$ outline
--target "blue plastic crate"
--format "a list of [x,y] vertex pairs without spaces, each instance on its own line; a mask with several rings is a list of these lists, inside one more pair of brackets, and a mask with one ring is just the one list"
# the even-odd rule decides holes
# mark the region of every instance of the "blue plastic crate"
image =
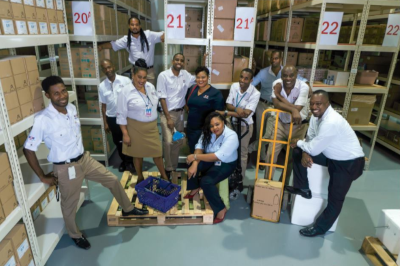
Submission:
[[141,203],[165,213],[177,204],[179,197],[179,193],[182,188],[178,185],[174,184],[162,179],[151,176],[135,186],[139,200]]

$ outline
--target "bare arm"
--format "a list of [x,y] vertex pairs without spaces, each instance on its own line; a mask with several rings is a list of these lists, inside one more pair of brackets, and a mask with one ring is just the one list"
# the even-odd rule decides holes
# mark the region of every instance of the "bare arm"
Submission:
[[131,146],[131,142],[130,137],[128,132],[127,127],[126,125],[120,125],[121,130],[123,134],[123,143],[127,145],[129,147]]
[[169,129],[173,130],[174,128],[174,124],[173,120],[172,120],[167,107],[166,100],[163,98],[160,99],[161,106],[163,110],[163,112],[167,120],[167,125]]
[[107,122],[106,113],[106,106],[107,108],[106,104],[102,103],[102,113],[104,125],[105,131],[108,135],[110,132],[110,130]]
[[44,174],[44,173],[39,163],[35,152],[24,148],[23,152],[28,162],[28,163],[32,169],[42,182],[51,185],[57,185],[57,179],[54,177],[53,172],[47,173],[49,174]]

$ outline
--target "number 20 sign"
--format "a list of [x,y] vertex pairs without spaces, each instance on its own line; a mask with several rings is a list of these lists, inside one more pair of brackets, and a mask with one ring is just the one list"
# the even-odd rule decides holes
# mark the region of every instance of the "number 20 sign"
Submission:
[[172,39],[185,39],[185,5],[181,4],[168,4],[167,9],[167,15],[166,19],[167,27],[166,29],[167,33],[167,38]]
[[339,34],[343,16],[343,12],[325,12],[324,17],[322,23],[322,25],[320,25],[320,39],[319,44],[322,45],[337,45],[338,43]]

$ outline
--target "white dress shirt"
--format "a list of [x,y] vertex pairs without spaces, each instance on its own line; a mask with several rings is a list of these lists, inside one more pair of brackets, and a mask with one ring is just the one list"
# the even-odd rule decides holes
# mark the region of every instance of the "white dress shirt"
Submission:
[[78,157],[79,155],[83,154],[84,150],[82,142],[80,123],[75,106],[69,103],[66,108],[67,110],[67,114],[63,114],[57,111],[50,102],[49,106],[35,115],[34,123],[31,131],[23,147],[29,150],[36,151],[43,140],[50,151],[47,158],[49,162],[61,162]]
[[323,153],[327,158],[340,161],[350,160],[365,156],[361,146],[354,131],[346,120],[330,106],[326,110],[323,116],[319,119],[313,116],[311,118],[306,140],[300,140],[297,142],[297,146],[310,155],[315,156]]
[[141,41],[141,37],[136,38],[131,35],[131,41],[130,50],[127,48],[128,36],[125,36],[115,41],[112,41],[111,44],[114,51],[117,51],[122,49],[126,49],[129,53],[129,57],[128,59],[131,64],[134,65],[136,60],[140,58],[144,59],[149,67],[154,65],[154,60],[155,44],[161,42],[161,37],[165,32],[154,32],[149,30],[145,30],[144,33],[147,38],[149,46],[149,50],[147,50],[147,46],[148,45],[144,44],[144,48],[142,53]]
[[203,133],[195,147],[195,149],[200,149],[204,150],[204,153],[214,153],[220,161],[225,163],[229,163],[237,160],[238,156],[237,154],[237,150],[239,146],[239,142],[237,134],[232,130],[226,126],[225,126],[222,134],[216,140],[216,135],[212,134],[210,143],[205,150],[202,143],[203,139]]
[[[287,95],[283,84],[282,79],[279,79],[274,82],[273,83],[272,87],[273,87],[278,83],[282,84],[281,96],[282,96],[291,103],[298,106],[303,106],[303,107],[300,112],[300,114],[303,121],[307,118],[308,112],[307,102],[309,90],[309,86],[304,82],[296,78],[296,82],[294,87],[291,91],[289,95]],[[283,123],[287,124],[291,122],[291,118],[290,114],[283,113],[279,113],[279,118]],[[274,90],[272,90],[272,98],[276,98],[276,96]]]
[[116,77],[113,83],[107,78],[102,82],[100,83],[99,88],[99,101],[102,103],[106,104],[106,116],[111,117],[116,117],[117,109],[117,102],[118,94],[122,91],[123,87],[129,85],[132,81],[128,78],[124,76],[118,75],[116,73]]
[[[158,97],[154,85],[148,82],[146,82],[145,86],[146,94],[141,93],[131,84],[123,88],[121,93],[118,95],[117,106],[117,124],[123,125],[127,125],[127,118],[133,119],[142,122],[149,122],[153,121],[157,119],[157,106],[159,98]],[[149,116],[146,115],[146,108],[151,108],[151,115]]]
[[175,76],[171,68],[160,73],[157,79],[157,89],[159,97],[166,99],[166,103],[169,111],[180,108],[184,107],[186,103],[185,98],[188,88],[195,83],[195,76],[191,74],[185,70],[180,70],[179,75]]
[[[250,125],[254,123],[253,122],[252,116],[255,111],[260,98],[260,93],[254,86],[250,84],[249,88],[243,93],[241,93],[240,88],[239,82],[237,82],[232,84],[230,90],[226,103],[231,104],[235,107],[239,107],[243,109],[247,109],[252,111],[252,113],[246,118],[241,118],[244,120]],[[236,118],[234,118],[235,122]],[[243,122],[242,125],[244,125]]]

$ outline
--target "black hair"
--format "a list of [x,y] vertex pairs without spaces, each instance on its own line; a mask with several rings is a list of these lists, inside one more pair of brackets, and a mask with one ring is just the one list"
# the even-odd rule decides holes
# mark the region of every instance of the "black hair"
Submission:
[[279,58],[283,58],[282,57],[281,51],[277,50],[273,50],[271,53],[271,56],[275,54],[276,53],[280,54],[279,55]]
[[209,74],[209,69],[205,66],[200,66],[195,70],[195,74],[196,76],[201,72],[205,72],[208,78]]
[[137,60],[136,60],[134,65],[133,66],[133,74],[135,74],[139,71],[142,70],[146,71],[147,74],[147,64],[144,59],[140,58]]
[[42,87],[45,92],[45,93],[49,93],[49,91],[50,87],[55,85],[61,83],[64,85],[65,85],[64,82],[61,77],[57,76],[50,76],[46,78],[42,81]]
[[313,92],[313,95],[321,94],[322,95],[326,98],[329,103],[330,101],[329,96],[328,92],[327,92],[324,90],[317,90]]
[[242,72],[247,72],[251,74],[251,78],[255,77],[254,76],[254,72],[249,68],[246,68],[241,71]]
[[181,52],[177,53],[173,56],[173,61],[177,55],[182,55],[185,60],[185,55],[184,57],[183,53],[179,53]]
[[[140,35],[141,47],[141,51],[144,52],[144,46],[146,43],[147,51],[149,51],[149,44],[146,36],[142,28],[140,28]],[[128,35],[127,46],[128,50],[130,51],[131,42],[132,34],[132,33],[129,27],[131,20],[134,19],[138,20],[140,26],[141,22],[140,19],[136,17],[132,17],[128,19]]]
[[212,112],[206,117],[205,122],[202,131],[203,136],[202,143],[204,151],[204,153],[206,153],[206,149],[209,144],[210,144],[211,140],[212,132],[211,134],[210,126],[211,120],[216,117],[217,117],[226,124],[226,120],[224,116],[217,112]]

